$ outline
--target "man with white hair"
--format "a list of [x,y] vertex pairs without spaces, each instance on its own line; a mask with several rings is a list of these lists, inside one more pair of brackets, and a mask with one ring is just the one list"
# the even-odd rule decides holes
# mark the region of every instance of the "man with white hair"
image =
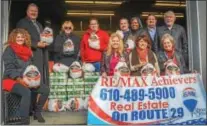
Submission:
[[172,11],[167,11],[164,15],[164,19],[165,25],[161,26],[158,31],[159,38],[161,39],[162,36],[166,33],[167,33],[173,36],[173,37],[175,41],[175,47],[176,51],[179,51],[184,57],[185,61],[188,67],[188,45],[187,38],[185,30],[181,25],[175,24],[176,17],[174,12]]

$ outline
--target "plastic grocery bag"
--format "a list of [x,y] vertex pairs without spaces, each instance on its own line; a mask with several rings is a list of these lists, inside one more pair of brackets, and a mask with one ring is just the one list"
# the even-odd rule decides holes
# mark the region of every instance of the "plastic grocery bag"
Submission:
[[151,63],[148,63],[142,67],[140,73],[141,71],[141,76],[154,76],[158,73],[157,72],[155,68]]
[[48,105],[48,109],[49,111],[58,112],[65,111],[65,107],[62,102],[61,100],[57,99],[49,99]]
[[23,80],[24,80],[27,85],[28,83],[29,88],[35,88],[40,86],[41,76],[39,71],[37,67],[33,65],[28,65],[30,66],[27,66],[23,74]]
[[180,70],[178,66],[173,62],[174,61],[170,59],[169,61],[168,59],[168,61],[164,63],[165,69],[165,75],[180,75]]
[[63,54],[66,55],[71,56],[69,55],[74,55],[75,51],[74,53],[74,44],[72,40],[70,39],[68,39],[64,42],[63,47]]
[[56,72],[68,72],[69,71],[69,67],[61,63],[55,63],[53,66],[53,71]]
[[91,33],[89,39],[88,38],[89,46],[90,47],[95,49],[100,48],[100,42],[99,38],[95,33]]
[[84,65],[83,63],[83,71],[86,72],[95,72],[95,68],[93,64],[89,63],[85,63]]
[[50,45],[53,41],[53,30],[50,28],[49,27],[45,27],[43,31],[40,36],[41,36],[41,41],[45,42]]
[[69,73],[70,71],[70,76],[73,78],[80,78],[82,75],[82,68],[79,62],[78,61],[74,61],[71,65],[70,68]]

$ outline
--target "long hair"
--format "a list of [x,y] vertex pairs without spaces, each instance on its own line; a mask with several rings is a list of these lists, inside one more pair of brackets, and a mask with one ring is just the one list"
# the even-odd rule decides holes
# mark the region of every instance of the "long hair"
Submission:
[[112,33],[110,37],[109,42],[106,53],[107,55],[107,56],[111,55],[113,50],[112,47],[112,39],[116,37],[119,39],[119,45],[120,43],[118,50],[119,55],[123,55],[122,54],[124,50],[124,46],[123,41],[120,35],[116,33]]
[[24,44],[26,46],[30,48],[31,48],[31,38],[29,33],[25,30],[20,28],[15,28],[17,29],[13,29],[11,33],[9,35],[7,43],[6,44],[5,42],[6,46],[10,44],[8,43],[16,43],[16,38],[18,34],[19,34],[23,35],[25,39]]

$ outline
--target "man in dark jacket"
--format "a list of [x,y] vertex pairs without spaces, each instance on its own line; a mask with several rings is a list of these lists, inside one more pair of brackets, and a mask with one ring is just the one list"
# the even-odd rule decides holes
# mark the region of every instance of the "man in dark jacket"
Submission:
[[[20,20],[17,24],[17,25],[18,28],[22,28],[28,31],[31,37],[31,45],[33,53],[33,64],[36,65],[39,70],[41,74],[41,84],[40,88],[34,90],[35,93],[32,94],[32,103],[31,107],[32,111],[34,108],[34,119],[37,119],[39,123],[40,122],[45,122],[45,121],[41,114],[42,109],[48,97],[49,93],[49,81],[48,62],[48,53],[47,46],[49,46],[45,43],[40,41],[40,35],[43,30],[43,28],[41,24],[36,20],[38,16],[38,9],[37,5],[32,3],[33,4],[29,4],[27,10],[27,17],[24,18]],[[40,97],[37,103],[36,102],[37,94],[40,94]]]
[[183,56],[185,60],[187,67],[188,65],[188,45],[187,38],[185,30],[181,25],[175,24],[174,25],[176,18],[176,17],[173,11],[167,11],[164,15],[164,17],[165,25],[161,26],[158,31],[159,37],[161,41],[161,37],[166,33],[167,33],[173,36],[175,41],[175,46],[176,50],[180,52]]
[[124,36],[123,37],[124,44],[126,47],[126,42],[129,37],[131,33],[129,26],[129,23],[127,18],[121,18],[119,22],[119,26],[121,31],[122,31]]
[[157,30],[157,20],[155,16],[156,15],[149,14],[146,21],[147,27],[146,29],[145,27],[145,30],[149,36],[150,39],[152,43],[152,48],[151,48],[154,53],[155,51],[155,54],[157,54],[159,50],[160,47],[159,42],[160,44]]

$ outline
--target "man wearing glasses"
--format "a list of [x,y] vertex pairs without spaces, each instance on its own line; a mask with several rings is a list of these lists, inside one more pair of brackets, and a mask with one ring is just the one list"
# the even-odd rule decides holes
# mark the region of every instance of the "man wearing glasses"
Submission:
[[81,41],[81,59],[83,63],[92,63],[95,68],[95,72],[100,72],[100,64],[102,57],[102,52],[107,48],[109,39],[109,36],[107,32],[100,29],[99,26],[98,20],[95,18],[91,18],[89,21],[89,28],[85,33]]

